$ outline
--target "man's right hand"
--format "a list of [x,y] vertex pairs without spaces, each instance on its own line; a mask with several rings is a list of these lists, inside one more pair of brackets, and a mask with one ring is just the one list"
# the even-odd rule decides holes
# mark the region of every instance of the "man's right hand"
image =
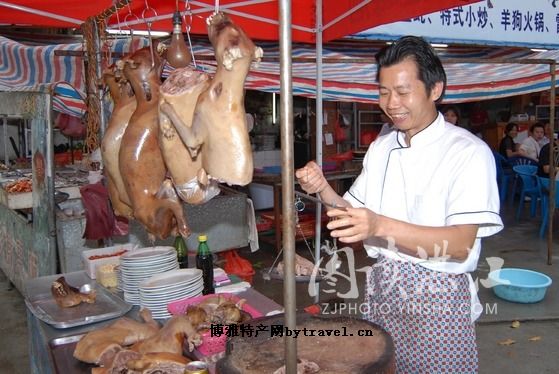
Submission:
[[299,169],[295,171],[295,175],[299,183],[304,191],[309,194],[320,193],[326,189],[329,185],[319,165],[313,161],[309,161],[304,167]]

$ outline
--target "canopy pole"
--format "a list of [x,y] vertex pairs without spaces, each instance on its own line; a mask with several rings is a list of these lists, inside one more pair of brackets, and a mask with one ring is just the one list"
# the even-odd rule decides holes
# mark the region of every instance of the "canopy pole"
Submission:
[[4,116],[2,119],[2,124],[4,140],[4,163],[6,167],[9,167],[10,163],[9,162],[9,158],[7,141],[8,137],[7,119],[8,118]]
[[[323,152],[322,145],[323,131],[323,120],[322,73],[323,73],[322,68],[322,42],[323,44],[322,33],[323,28],[322,21],[322,0],[317,0],[316,3],[316,161],[319,166],[322,166]],[[320,262],[320,252],[321,244],[322,204],[316,204],[315,221],[315,246],[314,250],[315,254],[315,266],[318,266]],[[318,303],[320,298],[319,291],[319,283],[315,281],[315,303]]]
[[[547,241],[547,264],[552,266],[553,229],[553,220],[555,211],[556,199],[556,183],[555,176],[556,172],[554,167],[550,167],[549,172],[550,183],[549,184],[548,214]],[[555,123],[555,102],[556,96],[555,92],[556,88],[556,63],[552,62],[550,65],[551,83],[550,88],[550,124],[554,130],[554,134],[557,129]],[[550,139],[549,165],[555,165],[555,144],[554,135],[552,139]]]
[[4,7],[15,10],[41,16],[43,17],[57,20],[70,23],[71,24],[75,24],[78,26],[82,24],[84,20],[81,20],[52,13],[20,5],[18,5],[4,1],[0,1],[0,7]]
[[[279,12],[280,24],[279,28],[280,66],[280,109],[281,149],[282,181],[282,231],[283,259],[285,268],[284,277],[284,296],[285,326],[291,330],[296,329],[296,298],[295,275],[295,219],[294,196],[294,164],[293,160],[294,148],[293,113],[292,84],[292,64],[290,59],[292,50],[291,21],[291,0],[280,0],[279,5]],[[297,338],[285,336],[285,361],[286,373],[297,373]]]

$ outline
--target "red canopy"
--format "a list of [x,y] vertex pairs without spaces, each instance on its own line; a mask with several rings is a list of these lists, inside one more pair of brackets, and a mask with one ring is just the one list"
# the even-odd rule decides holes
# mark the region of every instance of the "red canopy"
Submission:
[[[480,0],[437,0],[429,1],[407,0],[323,0],[323,40],[327,41],[340,38],[375,26],[427,14],[436,11],[477,2]],[[88,17],[97,15],[114,4],[112,0],[8,0],[0,2],[0,24],[6,24],[71,28],[79,27]],[[278,40],[278,20],[279,6],[277,0],[218,0],[219,8],[228,13],[253,39],[266,40]],[[108,23],[109,27],[128,29],[146,29],[146,20],[152,21],[151,30],[172,31],[171,17],[175,7],[175,0],[131,0],[130,5],[122,8],[117,15],[111,17]],[[293,0],[292,7],[293,40],[303,42],[315,42],[315,0]],[[206,34],[205,18],[215,10],[216,0],[188,0],[193,17],[190,31],[194,34]],[[185,12],[185,2],[180,0],[179,11]]]

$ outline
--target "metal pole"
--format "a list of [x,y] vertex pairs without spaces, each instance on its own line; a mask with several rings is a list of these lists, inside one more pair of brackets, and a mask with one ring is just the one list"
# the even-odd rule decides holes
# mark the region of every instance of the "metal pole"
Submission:
[[550,180],[549,187],[548,215],[547,250],[547,264],[552,265],[553,230],[553,220],[556,202],[556,194],[555,165],[556,167],[555,158],[555,144],[554,135],[556,130],[555,121],[555,111],[556,69],[556,63],[552,62],[550,65],[551,83],[550,92],[550,124],[554,130],[553,139],[550,139],[550,150],[549,154],[550,158],[549,162],[550,168],[549,176]]
[[[96,74],[97,82],[90,82],[90,87],[96,89],[97,98],[99,102],[99,110],[100,108],[99,117],[99,144],[101,144],[101,140],[103,136],[106,129],[106,120],[105,109],[103,103],[103,88],[96,83],[102,80],[102,57],[103,59],[101,44],[101,39],[99,33],[99,27],[97,23],[93,23],[94,36],[95,42],[95,62]],[[93,63],[90,60],[89,63]]]
[[2,124],[3,128],[4,144],[4,163],[7,168],[9,165],[8,144],[7,146],[8,135],[7,122],[7,118],[3,116],[3,120]]
[[[295,225],[294,192],[294,165],[293,161],[294,147],[292,83],[292,64],[290,59],[292,48],[291,25],[291,0],[280,0],[279,4],[280,68],[280,112],[282,182],[282,221],[283,227],[282,231],[283,259],[285,268],[284,277],[284,294],[285,326],[290,329],[296,329],[296,298],[295,275]],[[285,336],[285,361],[286,373],[292,374],[297,372],[297,342],[295,338]]]
[[[317,0],[316,3],[316,161],[320,167],[322,164],[323,155],[322,153],[323,123],[322,82],[322,0]],[[320,259],[322,212],[322,204],[316,204],[315,225],[315,265],[319,263]],[[315,282],[315,303],[318,303],[320,298],[319,291],[319,283]]]
[[83,20],[67,17],[52,13],[20,5],[16,5],[11,2],[0,1],[0,8],[3,7],[10,9],[18,10],[19,11],[41,16],[42,17],[49,18],[69,23],[70,24],[74,24],[78,26],[83,23]]

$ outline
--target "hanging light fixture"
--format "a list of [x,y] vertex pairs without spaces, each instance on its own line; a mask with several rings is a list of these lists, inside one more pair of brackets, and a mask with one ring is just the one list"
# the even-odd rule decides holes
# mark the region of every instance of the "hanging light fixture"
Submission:
[[178,7],[178,0],[176,2],[176,9],[173,15],[173,31],[171,37],[171,42],[166,54],[167,61],[173,68],[182,68],[188,66],[192,60],[191,54],[187,46],[182,33],[182,17]]

